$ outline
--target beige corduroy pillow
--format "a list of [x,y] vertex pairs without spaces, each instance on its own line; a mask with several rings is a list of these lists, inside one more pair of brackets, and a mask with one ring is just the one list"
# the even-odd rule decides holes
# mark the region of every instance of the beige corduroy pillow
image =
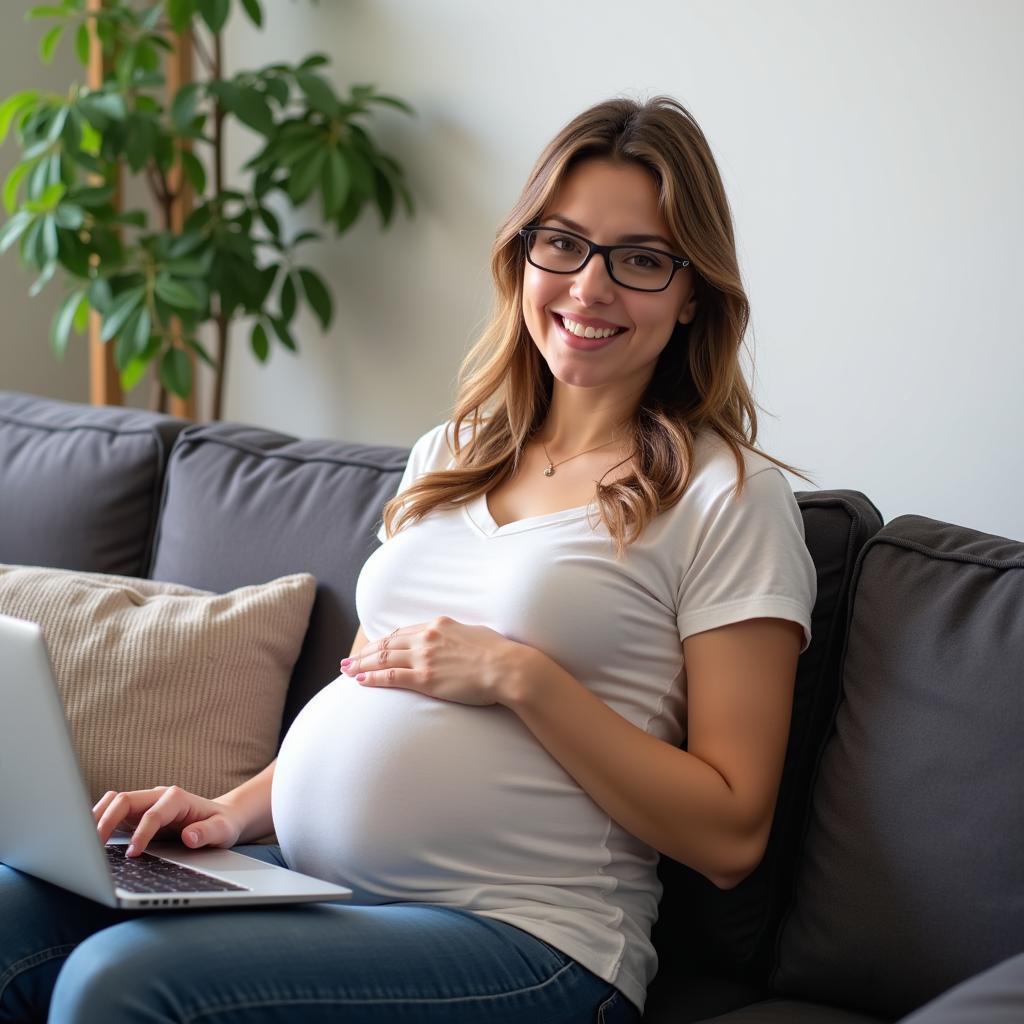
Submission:
[[311,574],[296,574],[222,594],[137,578],[0,564],[0,613],[38,622],[42,627],[88,789],[94,802],[107,790],[130,790],[173,784],[214,799],[262,770],[274,758],[288,683],[307,628],[317,583]]

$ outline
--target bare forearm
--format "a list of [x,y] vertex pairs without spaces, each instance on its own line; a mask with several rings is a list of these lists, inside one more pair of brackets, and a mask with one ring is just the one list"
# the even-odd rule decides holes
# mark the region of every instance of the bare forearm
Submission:
[[717,770],[695,756],[653,737],[625,719],[549,658],[528,648],[501,702],[512,709],[546,749],[602,809],[629,833],[661,852],[697,870],[723,889],[735,884],[750,868],[748,853],[751,840],[727,782]]
[[226,804],[234,809],[242,826],[242,830],[238,842],[245,843],[270,835],[274,830],[271,812],[271,791],[276,762],[276,758],[264,770],[231,791],[217,798],[216,802]]

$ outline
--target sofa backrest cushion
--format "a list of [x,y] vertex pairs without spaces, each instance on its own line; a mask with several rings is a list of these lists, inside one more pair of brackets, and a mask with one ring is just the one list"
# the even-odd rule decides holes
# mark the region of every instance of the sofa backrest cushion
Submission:
[[[653,935],[661,965],[648,997],[657,1006],[661,990],[675,1006],[691,986],[688,974],[766,984],[774,959],[777,932],[792,885],[792,861],[808,810],[811,777],[833,715],[838,687],[838,670],[845,629],[848,593],[858,552],[883,523],[880,513],[864,494],[850,490],[796,492],[805,527],[805,539],[817,570],[818,591],[812,615],[812,643],[799,660],[790,733],[777,807],[766,853],[757,869],[734,889],[720,890],[700,874],[663,856],[658,869],[664,888],[659,919]],[[725,1002],[716,1008],[703,992],[705,1015],[730,1009]],[[722,992],[740,991],[732,984],[725,984]],[[680,988],[669,997],[668,988]]]
[[11,392],[0,393],[0,562],[139,576],[146,573],[167,452],[186,421],[154,413],[117,407],[93,407]]
[[301,707],[321,688],[339,675],[338,662],[348,655],[358,624],[354,598],[356,578],[365,560],[379,544],[375,536],[384,503],[396,492],[408,455],[408,449],[343,443],[326,440],[299,440],[283,434],[237,424],[219,423],[187,428],[180,436],[170,456],[150,574],[151,578],[214,591],[224,591],[298,572],[309,572],[317,578],[317,593],[307,636],[293,674],[283,721],[282,736]]
[[1024,917],[1024,543],[917,516],[902,516],[889,523],[864,547],[855,575],[840,705],[813,791],[812,812],[799,863],[795,897],[781,936],[779,963],[771,982],[776,991],[839,1004],[889,1018],[900,1017],[950,987],[1021,950]]

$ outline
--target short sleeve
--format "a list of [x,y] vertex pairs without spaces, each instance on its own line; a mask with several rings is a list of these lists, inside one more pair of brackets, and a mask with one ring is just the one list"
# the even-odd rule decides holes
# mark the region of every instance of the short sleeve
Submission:
[[[413,445],[395,496],[405,491],[423,474],[444,468],[451,463],[451,453],[447,442],[449,423],[442,423],[421,436]],[[377,532],[378,538],[383,544],[387,539],[384,525],[382,521]]]
[[678,591],[676,610],[680,638],[750,618],[777,617],[800,623],[805,633],[801,653],[810,645],[812,611],[817,593],[817,574],[805,541],[802,515],[790,485],[780,470],[771,466],[746,477],[741,495],[735,496],[733,486],[719,496],[708,509],[695,556],[683,575]]

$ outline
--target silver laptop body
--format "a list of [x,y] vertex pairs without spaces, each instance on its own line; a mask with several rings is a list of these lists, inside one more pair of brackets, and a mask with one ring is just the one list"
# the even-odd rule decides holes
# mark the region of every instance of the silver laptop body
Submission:
[[[150,843],[146,852],[240,888],[229,891],[197,891],[210,882],[199,880],[196,891],[134,892],[116,885],[107,864],[108,853],[100,843],[86,786],[79,765],[41,628],[35,623],[0,615],[0,862],[108,906],[136,909],[174,909],[261,903],[287,903],[340,900],[350,897],[353,891],[224,849],[191,850],[177,842]],[[115,833],[108,846],[126,847],[130,835]]]

